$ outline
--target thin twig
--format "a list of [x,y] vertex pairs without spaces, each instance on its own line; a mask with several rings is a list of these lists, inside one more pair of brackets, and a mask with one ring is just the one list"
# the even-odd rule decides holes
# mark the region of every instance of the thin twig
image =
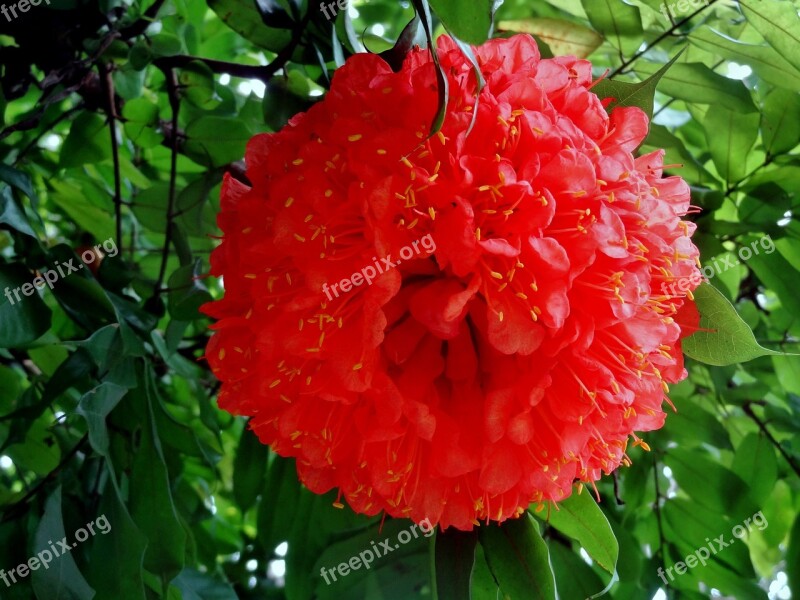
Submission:
[[800,477],[800,468],[773,435],[768,430],[765,423],[756,415],[752,408],[754,402],[750,401],[746,401],[742,407],[744,412],[749,418],[755,422],[761,431],[775,447],[784,458],[795,473]]
[[653,41],[648,44],[629,59],[625,61],[608,75],[608,80],[621,73],[632,64],[647,52],[659,43],[671,35],[680,27],[710,6],[717,2],[717,0],[708,0],[707,4],[701,7],[680,21],[673,24],[670,28],[660,35]]
[[87,432],[79,441],[62,459],[57,466],[44,477],[27,493],[19,500],[10,505],[3,510],[3,516],[0,522],[1,524],[11,519],[10,515],[18,508],[23,505],[40,491],[47,483],[53,479],[56,475],[82,448],[87,442],[89,437]]
[[170,253],[170,246],[172,242],[172,230],[174,213],[177,173],[178,141],[177,135],[180,100],[177,77],[172,69],[167,69],[165,73],[169,100],[172,112],[172,119],[171,123],[173,133],[171,141],[171,159],[166,228],[164,244],[162,252],[162,259],[158,279],[154,291],[154,296],[159,296],[162,292],[162,288],[166,274],[167,263]]
[[115,92],[112,73],[108,65],[102,62],[98,62],[98,68],[100,72],[101,83],[104,89],[106,98],[106,108],[108,116],[108,121],[110,133],[114,175],[114,202],[116,226],[116,238],[120,253],[123,251],[122,224],[122,209],[121,186],[120,163],[118,142],[116,132],[116,128],[117,118],[115,100]]

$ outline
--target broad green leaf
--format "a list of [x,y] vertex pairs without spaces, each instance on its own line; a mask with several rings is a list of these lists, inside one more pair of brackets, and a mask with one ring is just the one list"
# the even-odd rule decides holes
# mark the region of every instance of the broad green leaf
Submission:
[[126,388],[110,383],[103,383],[85,394],[81,399],[76,412],[86,419],[90,442],[93,449],[99,454],[107,456],[109,448],[109,439],[106,419],[128,391]]
[[[703,64],[697,63],[676,63],[663,76],[658,90],[666,95],[686,102],[712,105],[743,113],[755,112],[756,108],[749,91],[742,82],[730,79],[716,73]],[[651,75],[657,72],[663,66],[639,60],[636,66],[636,72],[645,75]]]
[[20,264],[0,264],[0,332],[0,348],[14,348],[30,344],[47,332],[50,326],[52,313],[42,300],[33,285],[34,275]]
[[[550,525],[565,535],[578,541],[591,558],[601,567],[608,572],[614,574],[619,551],[619,546],[609,523],[607,519],[595,501],[587,491],[581,493],[574,493],[564,500],[559,502],[549,513],[548,520]],[[542,512],[533,514],[541,518],[546,515]]]
[[418,15],[420,15],[421,22],[436,71],[437,89],[438,95],[437,110],[430,129],[429,136],[435,135],[442,127],[446,117],[449,98],[449,81],[440,62],[437,49],[434,42],[433,31],[433,23],[428,0],[413,0],[413,4]]
[[627,55],[631,54],[636,51],[641,42],[641,37],[643,32],[640,11],[638,7],[622,2],[610,0],[582,0],[582,5],[593,27],[611,41],[613,45]]
[[220,104],[221,100],[215,93],[215,89],[214,74],[206,64],[200,61],[194,61],[180,69],[179,81],[181,88],[181,92],[189,103],[199,108],[207,110],[211,110]]
[[[342,598],[370,598],[374,597],[403,599],[416,596],[413,591],[432,584],[431,577],[430,537],[434,531],[429,529],[427,534],[417,525],[406,519],[386,520],[382,527],[379,523],[368,528],[346,533],[347,537],[326,546],[322,554],[317,557],[310,570],[310,577],[315,583],[314,598],[320,600],[338,600]],[[350,569],[344,576],[338,570],[340,564]],[[289,543],[291,555],[292,543],[291,539]],[[388,544],[388,550],[382,543]]]
[[[786,557],[786,563],[789,565],[800,565],[800,514],[795,519],[791,532]],[[790,568],[788,574],[789,582],[791,590],[796,590],[800,589],[800,569],[794,568]]]
[[798,18],[797,5],[793,2],[770,0],[749,0],[738,2],[739,6],[750,24],[763,36],[765,40],[800,72],[800,18]]
[[[667,536],[673,542],[683,541],[689,548],[700,548],[709,544],[706,540],[717,539],[721,534],[726,542],[733,538],[731,531],[738,522],[724,517],[717,511],[712,510],[701,504],[685,498],[673,498],[663,502],[662,515]],[[751,577],[755,575],[747,548],[744,544],[737,542],[724,549],[718,554],[713,553],[709,561],[717,562],[724,567]],[[715,542],[714,549],[719,546]]]
[[658,83],[674,64],[680,54],[679,52],[671,61],[641,83],[630,83],[604,79],[592,87],[592,91],[602,99],[612,98],[613,100],[606,108],[611,111],[618,106],[636,106],[640,108],[647,114],[648,118],[652,120],[655,93]]
[[154,414],[154,386],[153,375],[148,366],[139,377],[139,387],[131,391],[130,401],[142,408],[145,416],[142,426],[140,445],[135,455],[131,476],[130,513],[135,523],[149,541],[144,562],[145,567],[151,572],[160,575],[166,582],[178,575],[185,565],[186,543],[186,534],[174,503],[170,483],[170,475],[167,468]]
[[240,159],[244,156],[245,147],[253,133],[245,122],[239,119],[213,116],[202,116],[187,125],[186,130],[187,139],[184,146],[184,153],[200,164],[215,167],[222,166]]
[[790,151],[800,143],[800,95],[782,89],[774,89],[767,96],[764,102],[762,113],[761,130],[764,147],[771,156]]
[[769,254],[755,254],[748,260],[747,265],[764,285],[778,296],[782,305],[794,315],[800,314],[800,296],[797,292],[800,273],[779,253],[774,252]]
[[233,493],[239,507],[245,512],[253,506],[262,491],[266,477],[269,455],[269,447],[261,443],[256,434],[246,426],[240,437],[234,463],[233,480]]
[[285,541],[289,538],[296,515],[295,510],[299,503],[302,489],[297,477],[294,461],[290,459],[272,460],[269,466],[267,480],[262,494],[257,517],[258,539],[267,552],[272,552],[280,543]]
[[605,586],[598,575],[584,560],[580,555],[567,546],[557,541],[553,541],[549,544],[551,560],[560,598],[588,598],[602,591]]
[[500,21],[497,26],[499,32],[512,32],[527,33],[545,42],[556,56],[573,55],[579,58],[585,58],[592,54],[603,42],[603,37],[593,30],[578,23],[562,19],[542,18],[532,18],[528,19]]
[[239,598],[233,588],[227,583],[207,573],[203,573],[193,568],[186,568],[172,581],[172,585],[178,588],[180,595],[176,597],[182,600],[236,600]]
[[136,526],[120,496],[120,492],[113,471],[107,470],[108,484],[101,498],[98,512],[105,516],[111,526],[111,532],[94,538],[89,561],[88,581],[97,593],[96,599],[105,598],[120,600],[146,600],[142,575],[143,571],[143,562],[147,540]]
[[468,3],[458,0],[429,0],[432,9],[450,32],[461,40],[470,44],[481,44],[487,40],[490,34],[493,20],[494,0],[472,0]]
[[170,315],[175,319],[189,321],[202,318],[198,308],[213,299],[201,279],[204,269],[202,261],[198,259],[195,263],[183,266],[174,271],[167,282],[170,290],[168,297],[168,306]]
[[509,600],[554,600],[556,596],[555,582],[548,549],[533,518],[526,511],[520,518],[507,520],[500,525],[492,523],[479,529],[480,541],[485,553],[487,563],[505,598]]
[[706,27],[701,27],[694,30],[689,36],[690,42],[697,47],[741,64],[746,64],[752,68],[756,74],[771,84],[794,91],[800,91],[800,73],[795,71],[789,62],[775,50],[769,47],[742,43],[723,34]]
[[[30,425],[23,442],[11,445],[4,451],[13,461],[17,468],[23,471],[30,471],[41,476],[48,476],[58,465],[61,458],[60,446],[55,441],[52,433],[48,428],[49,422],[46,417],[40,417]],[[21,423],[17,421],[15,426],[19,427]]]
[[475,552],[478,540],[478,531],[463,532],[452,528],[445,532],[437,532],[435,540],[434,565],[435,583],[435,599],[440,600],[462,600],[470,597],[472,586],[472,575],[475,563]]
[[703,124],[705,130],[708,147],[718,171],[725,181],[730,185],[743,179],[748,172],[747,163],[747,157],[757,138],[760,121],[759,113],[742,114],[720,107],[715,107],[706,114]]
[[45,598],[57,600],[88,600],[95,597],[95,592],[89,585],[79,570],[71,553],[65,552],[58,556],[54,556],[49,547],[54,542],[68,537],[65,531],[62,513],[62,489],[59,485],[47,499],[43,516],[34,535],[37,561],[39,565],[31,574],[33,587],[38,598]]
[[750,494],[754,501],[760,506],[764,503],[771,493],[777,480],[778,472],[777,460],[774,447],[768,438],[762,434],[753,432],[747,435],[737,446],[733,463],[731,469],[750,484]]
[[35,239],[36,235],[31,226],[27,216],[24,211],[15,198],[10,187],[4,186],[0,192],[0,225],[4,224]]
[[[230,28],[246,39],[260,47],[273,52],[279,52],[291,42],[291,31],[280,29],[269,28],[264,25],[254,2],[250,2],[246,0],[209,0],[208,5]],[[309,10],[315,10],[309,6]]]
[[62,167],[76,167],[88,164],[94,164],[111,158],[111,147],[110,132],[105,119],[96,113],[87,111],[80,114],[72,123],[69,133],[60,152],[60,163]]
[[482,546],[478,543],[475,553],[475,559],[472,576],[472,583],[470,600],[497,600],[502,598],[500,590],[488,566]]
[[739,475],[710,458],[700,450],[689,450],[682,448],[672,448],[666,453],[664,461],[670,468],[681,490],[695,502],[712,511],[729,516],[733,522],[740,522],[758,511],[758,507],[749,496],[749,487]]
[[695,301],[701,316],[699,330],[681,341],[683,352],[691,358],[710,365],[722,366],[745,362],[758,357],[777,353],[762,347],[757,343],[752,331],[736,312],[730,302],[712,285],[703,282],[694,292]]

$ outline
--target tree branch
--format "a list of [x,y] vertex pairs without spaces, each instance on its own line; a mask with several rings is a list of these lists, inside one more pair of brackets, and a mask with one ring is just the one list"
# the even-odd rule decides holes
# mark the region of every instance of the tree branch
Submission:
[[672,34],[681,26],[709,7],[717,2],[717,0],[708,0],[707,4],[704,5],[680,21],[674,23],[670,28],[660,35],[653,41],[646,45],[646,47],[639,51],[626,61],[625,61],[608,75],[608,80],[621,73],[632,64],[652,48]]
[[792,470],[800,477],[800,468],[773,435],[768,430],[765,423],[755,414],[752,407],[755,403],[751,401],[746,401],[742,407],[744,412],[749,418],[755,422],[761,431],[775,447],[787,462]]

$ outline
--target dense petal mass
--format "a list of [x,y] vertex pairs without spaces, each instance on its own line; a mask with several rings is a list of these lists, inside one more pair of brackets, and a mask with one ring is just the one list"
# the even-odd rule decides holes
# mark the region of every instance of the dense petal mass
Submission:
[[675,317],[699,282],[693,224],[680,218],[689,211],[689,188],[681,178],[663,176],[663,152],[633,157],[649,128],[646,116],[638,108],[618,108],[609,116],[592,88],[591,64],[571,57],[542,60],[531,37],[517,36],[475,48],[487,84],[476,104],[473,67],[449,37],[441,37],[438,51],[451,88],[447,116],[441,132],[427,139],[437,105],[437,82],[429,51],[414,50],[396,74],[377,55],[354,55],[335,75],[329,95],[278,133],[256,136],[249,144],[246,160],[252,188],[227,178],[219,223],[225,238],[212,257],[212,274],[224,277],[226,295],[204,309],[218,321],[206,355],[221,384],[220,406],[248,417],[260,439],[281,455],[296,457],[299,477],[315,493],[336,488],[354,510],[371,515],[381,512],[468,530],[484,518],[503,522],[534,502],[557,501],[570,494],[575,481],[592,482],[626,462],[627,441],[663,425],[667,385],[685,377],[680,349],[681,328]]

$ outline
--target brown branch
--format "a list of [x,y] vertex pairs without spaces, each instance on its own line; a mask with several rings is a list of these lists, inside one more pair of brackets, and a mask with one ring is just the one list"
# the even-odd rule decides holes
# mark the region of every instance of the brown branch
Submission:
[[748,401],[743,404],[742,408],[744,412],[750,419],[754,421],[761,431],[774,446],[784,458],[798,477],[800,477],[800,468],[773,435],[768,430],[765,423],[754,413],[752,406],[757,403],[750,401]]
[[695,11],[680,21],[674,24],[666,31],[660,35],[652,42],[646,45],[646,47],[639,51],[630,58],[615,69],[608,75],[608,80],[622,72],[647,52],[659,43],[671,35],[681,26],[709,7],[717,2],[717,0],[709,0],[706,4]]
[[81,450],[88,440],[89,437],[87,432],[78,442],[62,459],[57,466],[44,477],[29,491],[19,500],[10,505],[3,510],[3,516],[0,523],[6,522],[12,519],[14,511],[25,504],[41,490],[48,482],[52,480],[77,453]]
[[106,108],[110,133],[114,175],[114,196],[113,200],[115,209],[116,231],[117,244],[121,253],[122,251],[122,212],[121,181],[119,151],[118,142],[116,132],[116,125],[118,117],[116,111],[115,91],[111,69],[104,63],[98,61],[98,67],[101,77],[101,83],[105,92],[106,104]]
[[178,120],[180,105],[180,98],[178,88],[178,80],[173,69],[167,69],[165,73],[169,100],[172,112],[171,128],[172,126],[170,180],[169,184],[166,231],[159,274],[154,290],[154,297],[158,297],[161,293],[166,274],[166,270],[172,241],[172,230],[174,215],[176,184],[177,174],[178,138],[175,134],[178,128]]

